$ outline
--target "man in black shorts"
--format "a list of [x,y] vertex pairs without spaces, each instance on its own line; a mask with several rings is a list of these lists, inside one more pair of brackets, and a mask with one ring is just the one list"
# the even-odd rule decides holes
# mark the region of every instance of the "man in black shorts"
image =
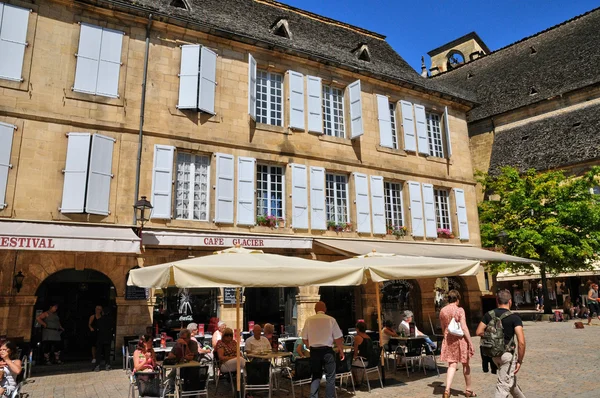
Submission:
[[600,321],[600,307],[599,303],[600,301],[598,291],[598,284],[593,283],[590,285],[590,289],[587,296],[588,302],[589,313],[588,314],[588,325],[590,325],[593,318],[594,312]]

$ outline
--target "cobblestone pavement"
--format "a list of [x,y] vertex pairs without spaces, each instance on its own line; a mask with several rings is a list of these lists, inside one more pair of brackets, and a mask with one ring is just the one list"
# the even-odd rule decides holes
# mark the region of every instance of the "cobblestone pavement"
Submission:
[[[527,342],[527,350],[526,357],[518,378],[520,386],[528,397],[600,397],[600,383],[598,383],[598,366],[600,334],[600,323],[597,319],[593,325],[582,330],[573,329],[573,321],[562,323],[538,322],[525,322],[525,331]],[[128,397],[128,382],[124,373],[121,369],[96,373],[86,372],[49,376],[33,377],[23,390],[29,398],[89,398]],[[366,390],[366,386],[362,386],[357,394],[358,397],[442,397],[445,381],[445,364],[441,365],[439,378],[434,371],[428,371],[427,376],[420,373],[412,373],[408,379],[405,371],[387,372],[386,388],[382,390],[374,380],[370,386],[376,386],[370,395]],[[473,387],[480,397],[492,397],[495,386],[495,375],[483,373],[478,349],[472,363]],[[453,384],[452,396],[464,396],[464,380],[460,371]],[[228,384],[219,388],[219,397],[232,397]],[[277,392],[274,397],[287,397],[292,394]],[[214,397],[214,384],[210,383],[209,396]],[[341,392],[337,397],[349,397],[352,395]],[[303,397],[310,395],[305,385]],[[285,380],[281,386],[289,386]],[[479,339],[475,338],[475,344],[478,345]]]

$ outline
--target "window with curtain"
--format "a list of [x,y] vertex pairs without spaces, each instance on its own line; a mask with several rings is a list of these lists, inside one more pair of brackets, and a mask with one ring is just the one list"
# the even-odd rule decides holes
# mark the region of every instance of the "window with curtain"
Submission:
[[348,206],[348,187],[347,176],[343,175],[330,174],[326,174],[326,214],[327,220],[339,224],[349,222]]
[[209,219],[208,209],[209,203],[209,174],[210,158],[207,156],[195,155],[187,153],[177,153],[176,178],[175,217],[178,219],[208,221]]

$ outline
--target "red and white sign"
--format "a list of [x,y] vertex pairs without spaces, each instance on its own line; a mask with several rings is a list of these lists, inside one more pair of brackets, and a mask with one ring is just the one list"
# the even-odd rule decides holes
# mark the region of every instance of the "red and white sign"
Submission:
[[28,249],[34,250],[35,249],[46,249],[50,250],[55,249],[54,239],[50,238],[30,237],[0,236],[0,248]]
[[233,247],[237,245],[247,248],[279,248],[308,249],[312,249],[312,238],[304,237],[253,236],[241,236],[200,234],[180,232],[164,231],[144,231],[143,236],[143,245],[158,246],[210,247]]

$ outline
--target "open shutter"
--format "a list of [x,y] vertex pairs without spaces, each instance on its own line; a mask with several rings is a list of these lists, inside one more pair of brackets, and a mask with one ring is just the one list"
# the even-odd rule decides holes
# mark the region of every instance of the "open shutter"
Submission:
[[384,179],[380,176],[370,176],[371,190],[371,203],[372,207],[373,229],[373,234],[386,234],[387,230],[386,226],[385,211],[384,186]]
[[255,225],[256,223],[255,217],[256,213],[255,197],[255,176],[256,170],[255,165],[256,161],[254,158],[244,157],[238,157],[237,203],[237,225]]
[[305,130],[304,93],[304,76],[300,73],[293,71],[289,71],[289,82],[290,96],[289,100],[290,112],[290,123],[289,127],[293,129]]
[[321,78],[312,76],[307,76],[308,107],[308,131],[323,134],[322,109],[322,83]]
[[446,142],[446,150],[447,148],[446,155],[449,160],[452,156],[452,152],[451,137],[449,125],[448,109],[449,108],[445,107],[443,118],[444,118],[444,127]]
[[418,152],[422,154],[429,155],[429,142],[427,132],[426,119],[425,108],[423,105],[415,104],[414,107],[415,116],[416,124],[416,129],[418,144]]
[[202,46],[200,60],[200,77],[199,100],[198,108],[202,111],[211,114],[215,115],[215,107],[216,77],[216,68],[217,54],[211,50]]
[[466,206],[465,195],[464,190],[456,188],[454,190],[455,194],[456,210],[457,218],[459,226],[459,240],[469,240],[469,233],[468,220]]
[[10,163],[11,155],[11,151],[14,131],[16,126],[3,123],[0,122],[0,211],[6,207],[6,191],[8,179],[8,173],[12,166]]
[[377,94],[376,96],[377,100],[378,118],[379,122],[380,138],[380,145],[383,147],[393,148],[393,141],[391,123],[391,118],[388,98],[385,96]]
[[109,215],[110,187],[111,181],[113,177],[112,172],[112,168],[113,150],[115,139],[95,133],[92,138],[89,167],[86,201],[86,213],[92,214],[105,215]]
[[359,173],[354,173],[355,181],[356,203],[356,208],[357,216],[356,220],[357,226],[357,232],[362,233],[371,233],[371,215],[369,199],[368,179],[367,175]]
[[436,214],[434,193],[433,184],[422,184],[423,196],[423,202],[425,222],[425,227],[426,237],[431,238],[437,238],[437,231]]
[[95,94],[97,85],[101,43],[102,41],[102,28],[81,23],[80,28],[80,35],[78,51],[76,55],[77,61],[74,84],[73,90],[79,92]]
[[233,214],[234,212],[234,156],[229,154],[217,153],[216,155],[216,195],[215,218],[215,223],[224,223],[233,224],[234,220]]
[[311,209],[311,229],[316,230],[326,230],[325,198],[325,169],[321,167],[310,167],[310,177]]
[[408,181],[410,201],[411,220],[412,226],[412,235],[416,237],[423,237],[425,232],[424,229],[423,210],[421,192],[421,187],[419,182]]
[[118,88],[121,63],[121,54],[123,38],[123,32],[103,28],[98,72],[98,79],[96,92],[97,94],[114,98],[118,98]]
[[308,229],[308,194],[307,190],[308,186],[307,182],[307,168],[305,165],[295,164],[291,164],[292,174],[292,227],[295,229]]
[[359,79],[348,86],[349,97],[350,107],[351,129],[351,139],[354,139],[364,134],[363,123],[362,111],[361,90],[361,83]]
[[155,145],[154,150],[153,178],[152,183],[152,200],[151,202],[153,206],[151,218],[156,219],[171,219],[172,215],[172,197],[173,175],[173,162],[175,149],[173,146]]
[[26,40],[30,10],[6,4],[0,4],[0,52],[1,56],[0,69],[0,78],[15,81],[22,81],[22,71],[25,48],[27,44]]
[[180,77],[178,109],[198,109],[198,103],[199,75],[200,51],[200,45],[181,45],[181,61],[179,79]]
[[406,151],[410,151],[417,152],[417,145],[415,131],[415,127],[413,115],[413,108],[411,103],[406,101],[400,101],[402,114],[402,120],[404,135],[404,148]]
[[248,75],[248,103],[249,105],[248,112],[252,120],[256,121],[256,88],[257,68],[257,64],[255,60],[250,53],[248,55],[248,68],[249,66]]
[[60,209],[61,213],[84,213],[86,187],[91,135],[88,133],[68,133],[68,143],[65,169],[63,170],[64,180],[62,202]]

